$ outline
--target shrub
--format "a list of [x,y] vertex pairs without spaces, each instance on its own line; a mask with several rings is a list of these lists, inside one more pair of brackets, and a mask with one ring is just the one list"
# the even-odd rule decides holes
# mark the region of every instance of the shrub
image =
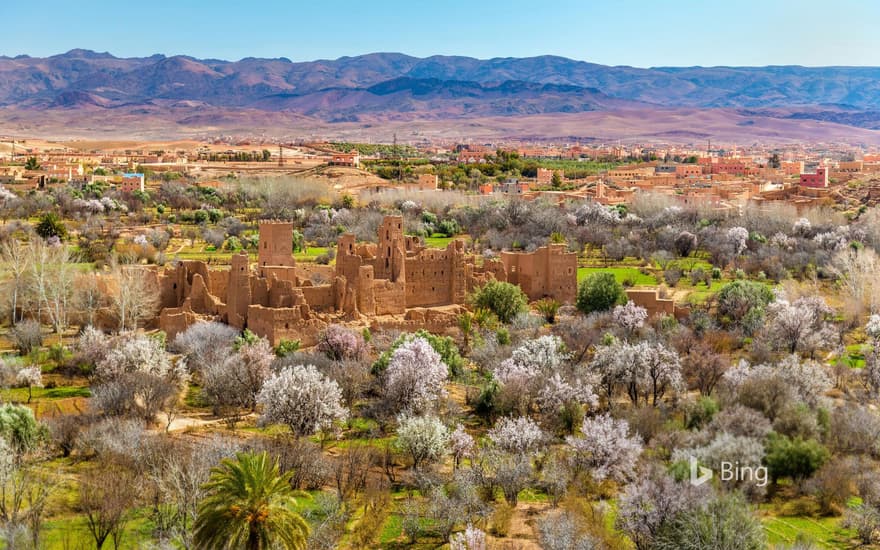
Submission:
[[492,281],[475,291],[470,300],[476,308],[484,308],[494,313],[501,322],[505,323],[509,322],[518,314],[527,309],[527,298],[518,286],[510,283],[497,281]]
[[556,315],[561,305],[556,299],[545,298],[535,302],[535,308],[544,318],[547,323],[552,324],[555,322]]
[[276,347],[275,345],[275,352],[276,356],[280,357],[284,357],[290,354],[297,352],[301,346],[301,342],[298,340],[292,340],[282,339]]
[[587,314],[597,311],[609,310],[614,306],[623,302],[625,298],[625,292],[621,284],[617,282],[613,274],[609,272],[597,272],[589,275],[581,282],[578,288],[576,305],[579,310]]

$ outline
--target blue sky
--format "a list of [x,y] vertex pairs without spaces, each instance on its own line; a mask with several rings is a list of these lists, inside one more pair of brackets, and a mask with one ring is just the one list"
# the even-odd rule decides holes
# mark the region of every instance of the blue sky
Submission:
[[78,47],[110,52],[118,56],[146,56],[155,53],[178,54],[236,60],[245,57],[286,57],[296,61],[331,58],[380,51],[400,52],[422,57],[434,54],[463,55],[481,58],[552,54],[609,65],[656,66],[797,64],[804,65],[880,65],[880,3],[872,0],[822,2],[815,0],[743,0],[724,3],[712,0],[504,1],[342,0],[326,1],[226,0],[198,1],[12,0],[0,9],[5,24],[0,35],[0,55],[51,55]]

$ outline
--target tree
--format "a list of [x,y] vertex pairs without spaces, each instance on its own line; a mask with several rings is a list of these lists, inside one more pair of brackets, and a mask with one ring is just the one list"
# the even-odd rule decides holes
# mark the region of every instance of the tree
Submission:
[[433,416],[403,416],[398,418],[397,440],[396,444],[399,449],[405,452],[412,458],[414,470],[418,470],[422,464],[438,460],[446,452],[446,448],[449,437],[449,432],[445,425],[437,418]]
[[286,550],[305,550],[309,529],[308,524],[294,511],[296,492],[290,487],[290,473],[281,474],[277,462],[271,460],[267,452],[258,454],[239,453],[234,460],[226,458],[212,472],[210,480],[205,486],[207,494],[200,504],[194,528],[194,541],[198,549],[226,549],[265,550],[271,548],[282,548]]
[[596,539],[587,532],[581,520],[571,512],[565,511],[554,511],[538,521],[538,538],[543,549],[550,550],[591,550],[604,547]]
[[740,328],[749,336],[763,325],[766,306],[774,299],[773,293],[767,286],[757,282],[738,280],[727,284],[719,291],[716,297],[718,318],[723,324],[730,325]]
[[656,406],[668,390],[678,391],[684,388],[679,358],[676,352],[659,343],[640,342],[636,344],[616,342],[598,348],[590,364],[591,369],[599,374],[601,385],[605,390],[607,400],[610,403],[619,387],[624,387],[633,404],[638,405],[641,400]]
[[551,185],[555,188],[559,188],[562,184],[562,179],[560,176],[558,171],[553,171],[553,173],[551,179]]
[[727,239],[733,249],[736,256],[738,256],[746,250],[749,237],[749,233],[747,229],[743,227],[733,227],[727,230]]
[[822,466],[828,459],[830,455],[827,449],[815,440],[804,440],[798,437],[792,439],[781,435],[772,434],[769,439],[766,450],[765,462],[772,480],[775,482],[782,477],[790,477],[796,482],[801,482]]
[[648,313],[646,309],[637,305],[630,300],[624,305],[615,306],[612,312],[614,322],[624,329],[627,335],[631,335],[637,330],[643,326],[648,317]]
[[674,242],[675,249],[679,256],[683,257],[687,257],[697,248],[698,240],[696,235],[687,231],[681,231],[676,238]]
[[492,429],[488,431],[487,436],[495,447],[509,453],[523,455],[528,455],[539,449],[547,440],[547,435],[534,421],[527,417],[512,418],[506,417],[499,420]]
[[449,440],[449,449],[453,459],[453,470],[457,469],[464,458],[472,457],[475,451],[476,445],[474,438],[464,430],[463,426],[460,424],[450,433]]
[[26,159],[25,165],[25,169],[31,171],[35,171],[40,169],[40,165],[36,156],[31,156]]
[[347,360],[360,360],[367,354],[368,347],[362,335],[341,325],[332,324],[319,334],[316,350],[325,354],[329,358],[336,361]]
[[3,287],[7,289],[6,294],[9,298],[10,318],[13,325],[21,319],[18,317],[22,299],[27,290],[28,277],[31,256],[26,245],[17,239],[10,239],[4,242],[0,251],[0,262],[2,262],[3,271],[8,276],[4,278]]
[[347,416],[347,412],[342,403],[342,393],[336,382],[327,378],[312,365],[283,368],[280,373],[272,375],[265,383],[256,400],[263,408],[261,421],[265,423],[281,423],[287,425],[296,437],[300,437],[329,429],[335,422],[344,420]]
[[833,314],[833,310],[827,305],[822,297],[817,295],[801,297],[791,302],[783,295],[778,295],[776,300],[767,306],[767,323],[768,335],[775,346],[789,353],[795,353],[796,351],[812,353],[815,349],[831,341],[834,335],[833,330],[828,320]]
[[584,313],[591,313],[595,311],[605,311],[622,302],[626,296],[621,284],[617,282],[613,274],[609,272],[596,272],[589,275],[581,282],[578,288],[576,304],[578,309]]
[[149,278],[147,270],[134,267],[121,267],[117,265],[113,270],[113,274],[116,280],[116,287],[112,293],[111,298],[118,325],[119,332],[136,329],[140,323],[153,317],[159,304],[158,290],[153,280]]
[[582,424],[580,437],[568,436],[565,441],[575,451],[574,463],[578,468],[589,469],[594,479],[599,480],[610,479],[620,482],[627,481],[634,476],[636,462],[642,452],[643,446],[640,436],[629,436],[629,425],[625,420],[612,418],[608,413],[594,418],[585,418]]
[[47,435],[46,427],[38,422],[30,408],[9,403],[0,406],[0,436],[7,442],[16,462],[21,462],[23,456],[33,451],[43,442]]
[[440,356],[425,339],[419,337],[405,342],[393,352],[388,367],[384,373],[384,392],[391,406],[396,410],[423,411],[429,408],[436,400],[445,395],[444,385],[448,376],[448,368],[442,361]]
[[187,365],[192,371],[203,371],[209,367],[220,363],[233,352],[233,344],[238,334],[238,330],[226,324],[215,322],[200,322],[190,326],[184,331],[177,334],[170,346],[171,350],[181,354],[185,357]]
[[519,286],[510,283],[492,280],[482,287],[475,291],[470,300],[475,308],[484,308],[494,313],[501,322],[508,323],[518,314],[527,310],[528,299]]
[[655,539],[663,527],[681,512],[695,505],[705,493],[685,482],[679,482],[664,472],[652,469],[649,476],[627,486],[619,500],[615,526],[626,534],[633,542],[638,550],[649,550],[653,547]]
[[22,355],[26,355],[43,345],[43,340],[42,329],[38,321],[32,319],[28,319],[19,322],[10,328],[8,335],[9,340]]
[[720,496],[700,505],[681,512],[671,521],[665,524],[656,537],[654,547],[658,550],[700,550],[708,548],[719,550],[758,550],[766,547],[766,539],[762,525],[751,513],[746,502],[742,496],[734,493]]
[[134,502],[134,498],[137,493],[134,486],[134,478],[130,470],[108,463],[95,466],[86,471],[79,484],[79,506],[86,518],[86,528],[95,540],[96,548],[100,550],[111,536],[114,541],[114,548],[119,548],[124,527],[129,517],[129,509]]
[[449,541],[450,545],[450,550],[488,550],[486,534],[481,530],[468,523],[465,530],[462,532],[456,533],[451,536]]
[[35,228],[36,233],[41,237],[45,239],[49,239],[53,237],[63,240],[67,235],[67,231],[66,227],[56,212],[46,212],[40,219]]

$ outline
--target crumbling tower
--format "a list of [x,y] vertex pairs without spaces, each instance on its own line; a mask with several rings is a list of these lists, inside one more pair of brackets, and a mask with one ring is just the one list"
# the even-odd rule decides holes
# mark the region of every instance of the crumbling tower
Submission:
[[405,281],[404,269],[405,265],[405,242],[402,216],[385,216],[379,230],[375,269],[375,279],[386,279],[392,282]]
[[293,223],[275,220],[266,220],[259,223],[259,233],[258,264],[261,268],[265,266],[280,266],[295,267],[295,261],[292,254],[293,238]]

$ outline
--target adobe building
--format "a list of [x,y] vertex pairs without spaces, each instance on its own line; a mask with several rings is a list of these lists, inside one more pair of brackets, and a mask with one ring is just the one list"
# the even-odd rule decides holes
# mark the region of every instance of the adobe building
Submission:
[[178,261],[158,275],[161,309],[158,326],[171,338],[199,320],[221,321],[240,329],[246,328],[276,344],[282,339],[299,340],[306,346],[315,344],[319,333],[331,322],[357,321],[365,315],[373,320],[373,326],[414,330],[420,328],[439,331],[456,325],[458,316],[472,291],[492,279],[517,283],[531,299],[551,297],[564,303],[574,302],[576,293],[576,254],[567,252],[564,245],[553,244],[528,253],[503,252],[500,260],[485,260],[479,265],[475,257],[465,252],[463,240],[452,241],[445,249],[426,248],[418,237],[404,235],[402,216],[386,216],[379,228],[377,243],[358,243],[352,234],[341,235],[337,244],[336,265],[329,283],[315,284],[309,279],[307,270],[297,266],[292,254],[293,224],[281,221],[261,221],[256,267],[252,266],[248,254],[243,252],[233,256],[229,269],[209,270],[205,261]]

